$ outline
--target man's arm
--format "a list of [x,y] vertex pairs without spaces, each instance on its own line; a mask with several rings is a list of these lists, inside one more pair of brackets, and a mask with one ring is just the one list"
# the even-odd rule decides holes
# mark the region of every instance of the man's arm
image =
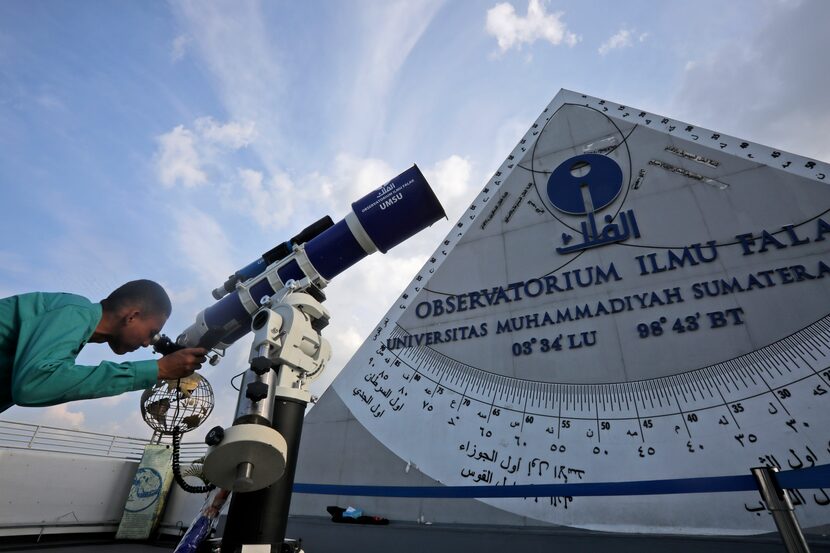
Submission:
[[13,370],[12,387],[13,400],[17,405],[36,406],[52,405],[68,401],[116,395],[124,392],[144,389],[154,384],[158,376],[158,362],[154,360],[118,363],[105,361],[95,366],[76,365],[75,360],[81,343],[88,338],[87,334],[90,324],[83,313],[70,306],[47,312],[40,316],[23,322],[20,329]]

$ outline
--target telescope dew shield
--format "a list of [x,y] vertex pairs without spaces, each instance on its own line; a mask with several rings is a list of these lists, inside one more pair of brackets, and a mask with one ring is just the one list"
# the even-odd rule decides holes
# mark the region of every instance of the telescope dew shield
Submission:
[[438,220],[446,217],[445,211],[416,164],[412,167],[393,179],[379,189],[353,203],[352,208],[363,228],[381,253],[385,253],[390,249],[416,234]]
[[322,220],[300,234],[313,235],[306,243],[296,245],[290,255],[275,261],[263,270],[266,255],[242,269],[237,275],[245,277],[250,284],[234,290],[201,313],[194,325],[186,329],[178,341],[182,346],[211,348],[221,344],[226,347],[249,332],[252,314],[259,308],[259,298],[275,294],[275,284],[306,278],[330,280],[374,251],[385,252],[446,216],[443,208],[418,167],[414,166],[352,204],[352,211],[342,220],[332,226]]
[[331,279],[367,255],[379,250],[384,253],[445,216],[444,210],[417,165],[412,167],[352,204],[352,211],[346,218],[308,242],[304,248],[310,262],[323,278]]

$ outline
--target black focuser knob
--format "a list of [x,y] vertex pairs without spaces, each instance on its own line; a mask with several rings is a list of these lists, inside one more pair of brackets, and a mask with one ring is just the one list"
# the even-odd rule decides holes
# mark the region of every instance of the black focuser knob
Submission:
[[205,443],[209,446],[216,446],[221,442],[224,437],[224,429],[220,426],[216,426],[209,431],[205,438]]
[[272,365],[270,360],[266,357],[259,356],[253,359],[251,363],[251,369],[257,374],[261,376],[271,370]]
[[248,384],[246,391],[246,397],[252,401],[257,402],[267,397],[268,395],[269,386],[263,382],[252,382]]

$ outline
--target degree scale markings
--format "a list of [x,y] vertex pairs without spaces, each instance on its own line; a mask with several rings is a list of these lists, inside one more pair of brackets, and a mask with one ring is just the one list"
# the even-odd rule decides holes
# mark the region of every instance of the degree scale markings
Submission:
[[[822,384],[830,385],[830,362],[830,317],[825,317],[811,325],[774,343],[734,359],[675,375],[647,380],[602,384],[567,384],[527,380],[504,376],[462,363],[427,347],[411,348],[399,351],[387,350],[395,359],[414,372],[408,383],[415,383],[415,373],[434,384],[432,398],[439,387],[460,397],[458,411],[466,398],[486,407],[488,423],[495,409],[520,415],[523,422],[527,415],[555,420],[559,439],[562,419],[590,421],[598,425],[598,440],[600,421],[637,421],[643,437],[642,420],[664,417],[681,416],[691,437],[692,433],[686,420],[688,414],[720,408],[726,408],[736,427],[740,426],[731,405],[770,394],[788,417],[792,416],[784,401],[793,385],[814,377]],[[824,361],[828,365],[817,371],[800,352],[805,353],[817,363]],[[402,328],[396,326],[389,336],[407,334]],[[398,365],[387,360],[390,366]]]

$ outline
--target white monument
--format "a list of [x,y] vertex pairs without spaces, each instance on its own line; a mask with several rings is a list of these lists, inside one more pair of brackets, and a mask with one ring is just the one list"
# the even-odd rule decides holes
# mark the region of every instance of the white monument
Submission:
[[[564,90],[545,109],[306,418],[296,482],[359,485],[497,485],[635,481],[749,474],[750,467],[767,465],[789,470],[830,463],[830,318],[830,165],[630,107]],[[292,513],[324,515],[325,504],[357,504],[367,512],[398,519],[502,524],[555,525],[624,532],[750,534],[775,530],[756,492],[710,494],[439,500],[294,495]],[[830,522],[830,496],[822,490],[795,495],[796,513],[804,529]]]

